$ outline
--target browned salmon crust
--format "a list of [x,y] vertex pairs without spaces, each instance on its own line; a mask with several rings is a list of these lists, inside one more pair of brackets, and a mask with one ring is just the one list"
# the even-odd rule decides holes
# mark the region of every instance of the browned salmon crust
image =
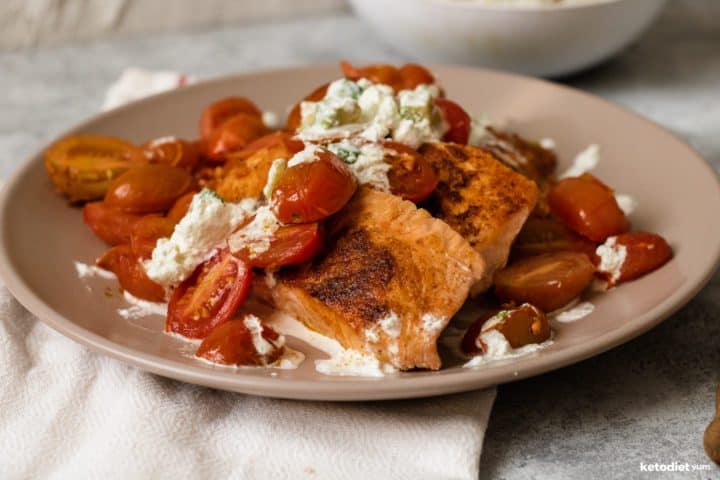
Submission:
[[467,240],[484,258],[487,270],[485,276],[473,286],[473,295],[482,292],[490,286],[495,271],[506,264],[512,242],[537,202],[538,190],[535,182],[509,168],[497,160],[488,152],[480,148],[449,143],[431,143],[422,147],[421,152],[433,166],[439,177],[439,182],[432,199],[434,213]]
[[326,252],[311,264],[280,272],[272,295],[276,305],[303,322],[310,328],[336,339],[345,347],[370,353],[402,370],[417,368],[439,369],[441,365],[436,343],[441,332],[466,299],[472,284],[483,275],[484,265],[481,258],[465,240],[444,223],[396,196],[363,187],[342,211],[328,222],[328,240]]

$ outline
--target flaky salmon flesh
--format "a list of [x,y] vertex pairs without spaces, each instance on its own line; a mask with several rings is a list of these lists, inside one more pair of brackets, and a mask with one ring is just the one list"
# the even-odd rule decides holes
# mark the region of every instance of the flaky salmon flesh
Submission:
[[327,222],[327,246],[324,254],[311,263],[279,272],[272,294],[275,305],[317,332],[337,340],[345,347],[374,355],[379,359],[403,370],[418,368],[439,369],[442,364],[437,349],[437,339],[452,317],[465,302],[471,286],[482,279],[486,271],[482,258],[461,236],[442,221],[434,218],[426,211],[391,194],[362,187],[344,209]]
[[487,270],[481,279],[472,288],[472,293],[477,294],[487,289],[492,283],[494,273],[505,266],[512,243],[535,206],[538,198],[538,188],[535,182],[506,166],[496,159],[490,152],[477,147],[448,143],[429,143],[422,147],[421,152],[434,168],[440,180],[431,200],[433,213],[466,239],[484,259]]

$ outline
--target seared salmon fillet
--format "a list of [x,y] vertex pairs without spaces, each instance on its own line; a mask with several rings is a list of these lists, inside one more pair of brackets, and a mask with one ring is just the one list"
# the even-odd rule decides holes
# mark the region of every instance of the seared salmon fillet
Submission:
[[420,149],[424,156],[433,166],[440,179],[432,199],[434,213],[467,240],[485,260],[487,271],[483,278],[473,286],[472,293],[477,294],[487,289],[491,285],[494,272],[506,265],[511,245],[538,200],[538,189],[535,182],[516,172],[495,159],[491,154],[480,148],[449,143],[428,143]]
[[451,318],[465,302],[472,284],[484,275],[485,267],[480,255],[458,234],[442,221],[431,217],[429,213],[393,195],[362,186],[351,201],[328,222],[328,234],[326,252],[310,264],[279,272],[273,291],[273,299],[277,307],[296,317],[311,329],[337,340],[346,348],[368,353],[403,370],[417,368],[440,369],[441,361],[437,351],[437,339]]

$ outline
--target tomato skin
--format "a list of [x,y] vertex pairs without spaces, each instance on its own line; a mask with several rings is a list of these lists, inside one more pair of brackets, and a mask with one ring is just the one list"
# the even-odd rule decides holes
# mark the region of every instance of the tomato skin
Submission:
[[318,148],[316,152],[316,160],[309,162],[304,162],[287,168],[278,181],[272,195],[276,216],[283,224],[311,223],[319,221],[339,211],[348,201],[357,189],[357,181],[355,177],[337,156],[324,148]]
[[550,312],[566,305],[580,294],[592,281],[595,271],[595,267],[585,254],[576,252],[559,252],[540,255],[520,260],[497,272],[495,276],[495,293],[502,302],[525,303],[530,303],[545,312]]
[[304,263],[311,260],[320,252],[323,246],[323,232],[319,223],[282,226],[275,232],[269,248],[265,251],[251,258],[248,251],[245,249],[232,253],[253,267],[260,268],[274,268]]
[[260,110],[253,102],[246,98],[242,97],[228,97],[215,102],[206,107],[201,116],[199,129],[201,137],[206,140],[209,140],[213,132],[223,124],[224,122],[238,114],[242,113],[261,118],[262,114]]
[[162,286],[152,281],[147,275],[138,258],[132,251],[130,245],[125,244],[113,247],[102,255],[96,262],[98,267],[111,271],[117,276],[120,286],[125,290],[136,297],[146,300],[156,302],[161,302],[165,300],[165,291]]
[[239,157],[248,157],[261,150],[269,149],[275,147],[284,146],[287,151],[294,154],[304,149],[304,143],[300,140],[296,139],[292,134],[284,131],[278,131],[263,136],[255,140],[247,145],[241,150],[236,153],[233,157],[234,159],[236,154]]
[[264,355],[260,354],[255,348],[252,335],[242,319],[228,321],[214,328],[203,341],[196,352],[196,356],[217,364],[240,366],[244,365],[251,366],[259,366],[271,364],[281,356],[284,350],[283,345],[278,345],[280,336],[275,330],[261,323],[262,327],[261,336],[274,347],[272,351]]
[[166,238],[171,236],[174,230],[175,224],[171,219],[155,214],[145,215],[132,226],[130,238],[130,243],[133,254],[139,259],[144,260],[151,258],[152,254],[157,242],[161,238]]
[[86,203],[83,208],[83,220],[91,229],[95,235],[110,245],[117,245],[129,243],[131,230],[133,225],[143,217],[141,215],[124,212],[118,209],[107,206],[103,201]]
[[389,164],[388,178],[392,193],[406,200],[419,203],[426,199],[435,189],[440,179],[430,164],[422,155],[407,145],[392,141],[386,141],[382,144],[385,149],[385,162]]
[[206,154],[209,160],[220,162],[225,161],[228,154],[241,150],[253,141],[264,136],[270,132],[259,117],[250,114],[240,113],[228,119],[212,132],[208,140]]
[[551,211],[572,230],[585,237],[596,242],[604,242],[608,237],[627,232],[630,226],[623,212],[618,205],[612,190],[589,173],[578,177],[566,178],[558,182],[550,191],[547,199]]
[[162,164],[152,164],[136,167],[127,171],[112,182],[109,187],[105,197],[106,205],[131,213],[147,213],[163,211],[169,209],[178,198],[194,187],[194,178],[183,169]]
[[554,219],[546,218],[529,218],[514,241],[511,252],[511,259],[516,260],[542,254],[566,251],[584,252],[592,261],[595,257],[595,243],[571,231],[562,223]]
[[424,67],[417,64],[409,63],[400,67],[399,72],[402,79],[402,88],[405,89],[411,90],[422,84],[435,84],[435,77]]
[[654,233],[642,232],[630,232],[615,236],[615,244],[626,248],[626,257],[620,269],[620,276],[613,281],[609,276],[602,272],[598,272],[600,276],[608,281],[609,286],[614,286],[618,284],[636,279],[661,267],[671,259],[673,254],[671,247],[663,237]]
[[482,333],[492,330],[496,330],[502,333],[512,348],[520,348],[527,345],[541,343],[550,338],[551,330],[549,322],[545,314],[535,306],[525,303],[518,307],[505,309],[502,319],[497,323],[483,332],[482,328],[487,321],[502,311],[495,310],[482,315],[466,332],[462,340],[461,345],[463,352],[469,355],[482,354],[484,350],[478,343],[482,344],[482,340],[478,341],[478,336]]
[[174,291],[169,303],[165,331],[179,334],[188,338],[204,338],[217,326],[231,319],[248,295],[252,280],[252,272],[249,266],[235,257],[226,248],[219,251],[210,259],[200,265],[190,277],[182,282]]
[[362,78],[365,78],[374,83],[378,83],[391,86],[396,92],[403,88],[403,78],[400,73],[399,69],[392,65],[386,64],[375,64],[357,68],[353,66],[345,60],[340,62],[342,71],[345,77],[350,80],[356,81]]
[[195,191],[191,191],[178,198],[165,216],[175,224],[179,223],[182,218],[187,214],[190,205],[194,197],[198,193]]
[[156,139],[146,143],[143,147],[146,156],[150,163],[159,163],[181,168],[192,171],[199,161],[199,152],[195,142],[188,142],[184,140],[169,137]]
[[[297,131],[301,124],[301,108],[300,106],[302,102],[298,102],[293,107],[289,113],[286,123],[286,130],[293,132]],[[326,94],[330,83],[327,83],[318,87],[305,97],[304,96],[303,101],[313,102],[317,102],[323,99]]]
[[442,98],[437,98],[435,102],[437,106],[441,111],[445,120],[449,124],[449,129],[443,137],[443,140],[450,142],[461,144],[467,144],[469,140],[471,124],[471,120],[469,114],[455,102]]

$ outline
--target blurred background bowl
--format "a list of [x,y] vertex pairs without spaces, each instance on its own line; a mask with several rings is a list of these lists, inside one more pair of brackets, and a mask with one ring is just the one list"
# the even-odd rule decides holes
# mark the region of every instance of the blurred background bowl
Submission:
[[533,6],[489,5],[476,0],[349,0],[356,14],[367,22],[393,47],[417,61],[476,65],[540,76],[555,77],[579,71],[608,59],[636,40],[658,15],[667,0],[593,0],[586,3],[552,6]]

